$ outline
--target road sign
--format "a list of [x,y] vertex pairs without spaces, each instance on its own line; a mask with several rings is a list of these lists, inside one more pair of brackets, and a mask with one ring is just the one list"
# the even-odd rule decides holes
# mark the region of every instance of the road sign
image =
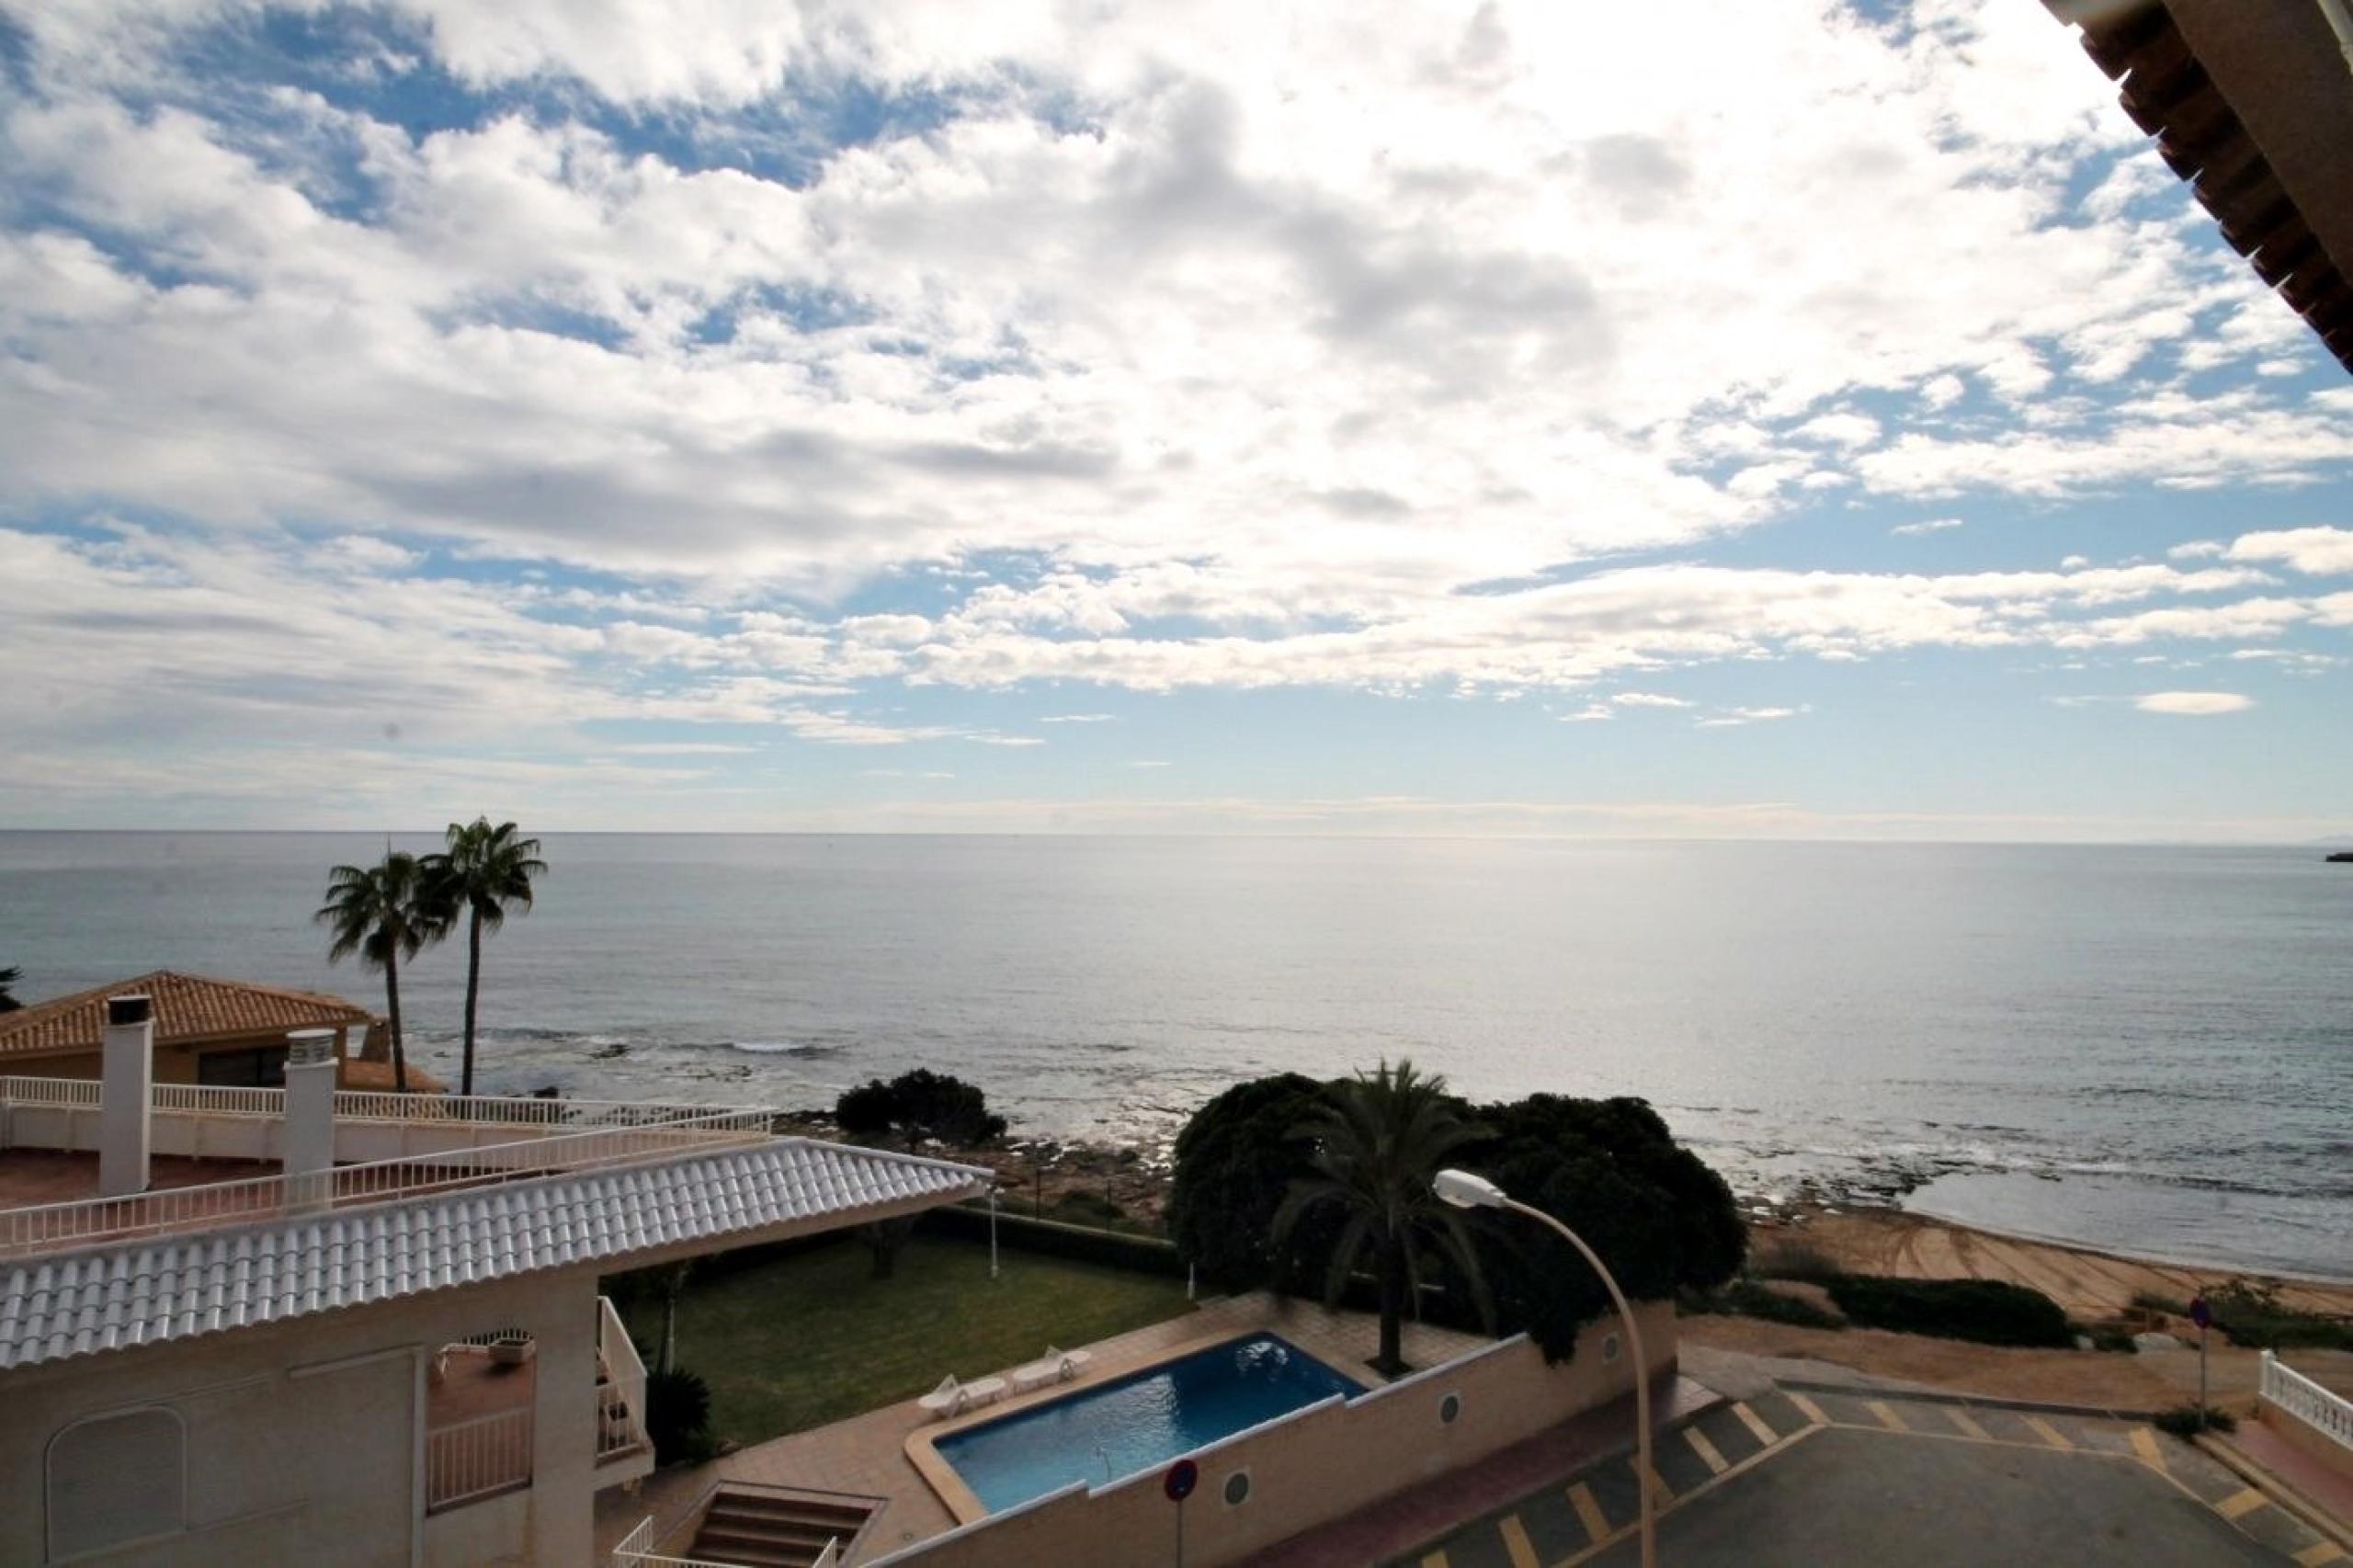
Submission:
[[1192,1494],[1198,1485],[1199,1472],[1197,1462],[1189,1459],[1180,1459],[1170,1467],[1164,1476],[1164,1493],[1170,1501],[1181,1503]]
[[2194,1299],[2189,1304],[2188,1314],[2192,1322],[2203,1332],[2211,1325],[2212,1316],[2209,1303],[2202,1294]]

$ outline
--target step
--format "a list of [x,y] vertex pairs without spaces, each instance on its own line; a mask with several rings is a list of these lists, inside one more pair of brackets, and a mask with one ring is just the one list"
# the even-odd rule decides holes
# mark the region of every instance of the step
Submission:
[[835,1519],[861,1525],[874,1511],[873,1505],[827,1502],[818,1499],[734,1491],[723,1487],[713,1495],[710,1507],[712,1512],[726,1509],[747,1515]]
[[805,1568],[823,1550],[826,1537],[813,1540],[786,1540],[733,1531],[707,1529],[697,1534],[689,1553],[698,1560],[745,1564],[749,1568],[767,1568],[771,1563],[782,1568]]
[[771,1542],[780,1545],[807,1545],[813,1548],[821,1547],[826,1540],[838,1538],[846,1542],[852,1532],[837,1527],[802,1524],[778,1524],[706,1517],[698,1533],[707,1536],[723,1535],[733,1539]]
[[705,1522],[725,1520],[753,1530],[767,1528],[820,1528],[838,1533],[853,1532],[864,1526],[866,1516],[850,1516],[761,1509],[744,1509],[721,1502],[710,1506],[704,1515]]

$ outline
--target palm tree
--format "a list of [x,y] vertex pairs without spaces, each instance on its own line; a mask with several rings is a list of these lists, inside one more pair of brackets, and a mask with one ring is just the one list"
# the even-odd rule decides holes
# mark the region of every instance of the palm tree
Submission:
[[372,868],[341,864],[331,869],[325,903],[313,918],[332,927],[331,964],[358,952],[368,966],[382,970],[385,979],[395,1090],[407,1091],[398,965],[443,935],[443,929],[426,899],[422,867],[417,857],[388,847],[382,860]]
[[13,989],[22,977],[20,969],[15,966],[0,967],[0,1013],[20,1010],[23,1004],[13,995]]
[[1489,1312],[1485,1284],[1474,1247],[1459,1213],[1437,1200],[1431,1183],[1449,1154],[1477,1135],[1477,1130],[1457,1114],[1442,1076],[1424,1076],[1404,1059],[1330,1087],[1326,1105],[1302,1123],[1294,1135],[1314,1142],[1309,1163],[1315,1175],[1294,1185],[1273,1219],[1273,1232],[1279,1250],[1302,1215],[1329,1203],[1340,1206],[1347,1218],[1334,1248],[1325,1290],[1326,1301],[1336,1301],[1369,1249],[1380,1283],[1381,1340],[1374,1369],[1392,1378],[1406,1369],[1402,1353],[1402,1315],[1409,1291],[1418,1307],[1426,1244],[1432,1244],[1455,1265],[1484,1315]]
[[500,929],[510,906],[529,910],[533,900],[532,880],[546,870],[538,839],[520,837],[515,822],[492,825],[484,816],[470,824],[450,824],[446,831],[446,850],[426,857],[422,862],[429,903],[446,930],[462,915],[468,925],[469,949],[463,1021],[462,1095],[472,1096],[474,1086],[477,1004],[483,933]]

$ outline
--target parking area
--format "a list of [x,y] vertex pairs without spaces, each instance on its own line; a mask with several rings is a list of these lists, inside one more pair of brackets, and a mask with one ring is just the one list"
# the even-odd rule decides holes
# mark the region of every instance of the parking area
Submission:
[[[1724,1404],[1655,1442],[1661,1559],[1679,1563],[1810,1564],[1894,1561],[1921,1565],[2050,1562],[2199,1568],[2212,1564],[2353,1564],[2353,1559],[2212,1459],[2132,1419],[1949,1398],[1786,1385],[1754,1399]],[[1527,1568],[1585,1563],[1618,1568],[1637,1563],[1638,1493],[1631,1456],[1620,1456],[1524,1497],[1398,1561],[1417,1568]]]

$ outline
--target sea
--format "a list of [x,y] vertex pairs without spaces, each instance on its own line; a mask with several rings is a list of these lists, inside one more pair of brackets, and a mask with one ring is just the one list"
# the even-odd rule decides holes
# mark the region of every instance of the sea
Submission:
[[[2157,1257],[2330,1278],[2353,1278],[2353,870],[2318,849],[1245,837],[569,835],[549,835],[538,903],[486,942],[481,1012],[482,1089],[819,1108],[850,1084],[922,1065],[976,1081],[1023,1138],[1127,1142],[1159,1159],[1188,1113],[1233,1081],[1286,1070],[1329,1076],[1408,1057],[1475,1101],[1544,1092],[1642,1096],[1750,1202],[1894,1203],[1984,1226]],[[330,967],[313,913],[333,864],[374,858],[388,840],[362,834],[0,832],[0,956],[28,1002],[162,967],[333,991],[381,1006],[381,979],[350,962]],[[454,1080],[465,958],[453,940],[403,971],[413,1056]]]

